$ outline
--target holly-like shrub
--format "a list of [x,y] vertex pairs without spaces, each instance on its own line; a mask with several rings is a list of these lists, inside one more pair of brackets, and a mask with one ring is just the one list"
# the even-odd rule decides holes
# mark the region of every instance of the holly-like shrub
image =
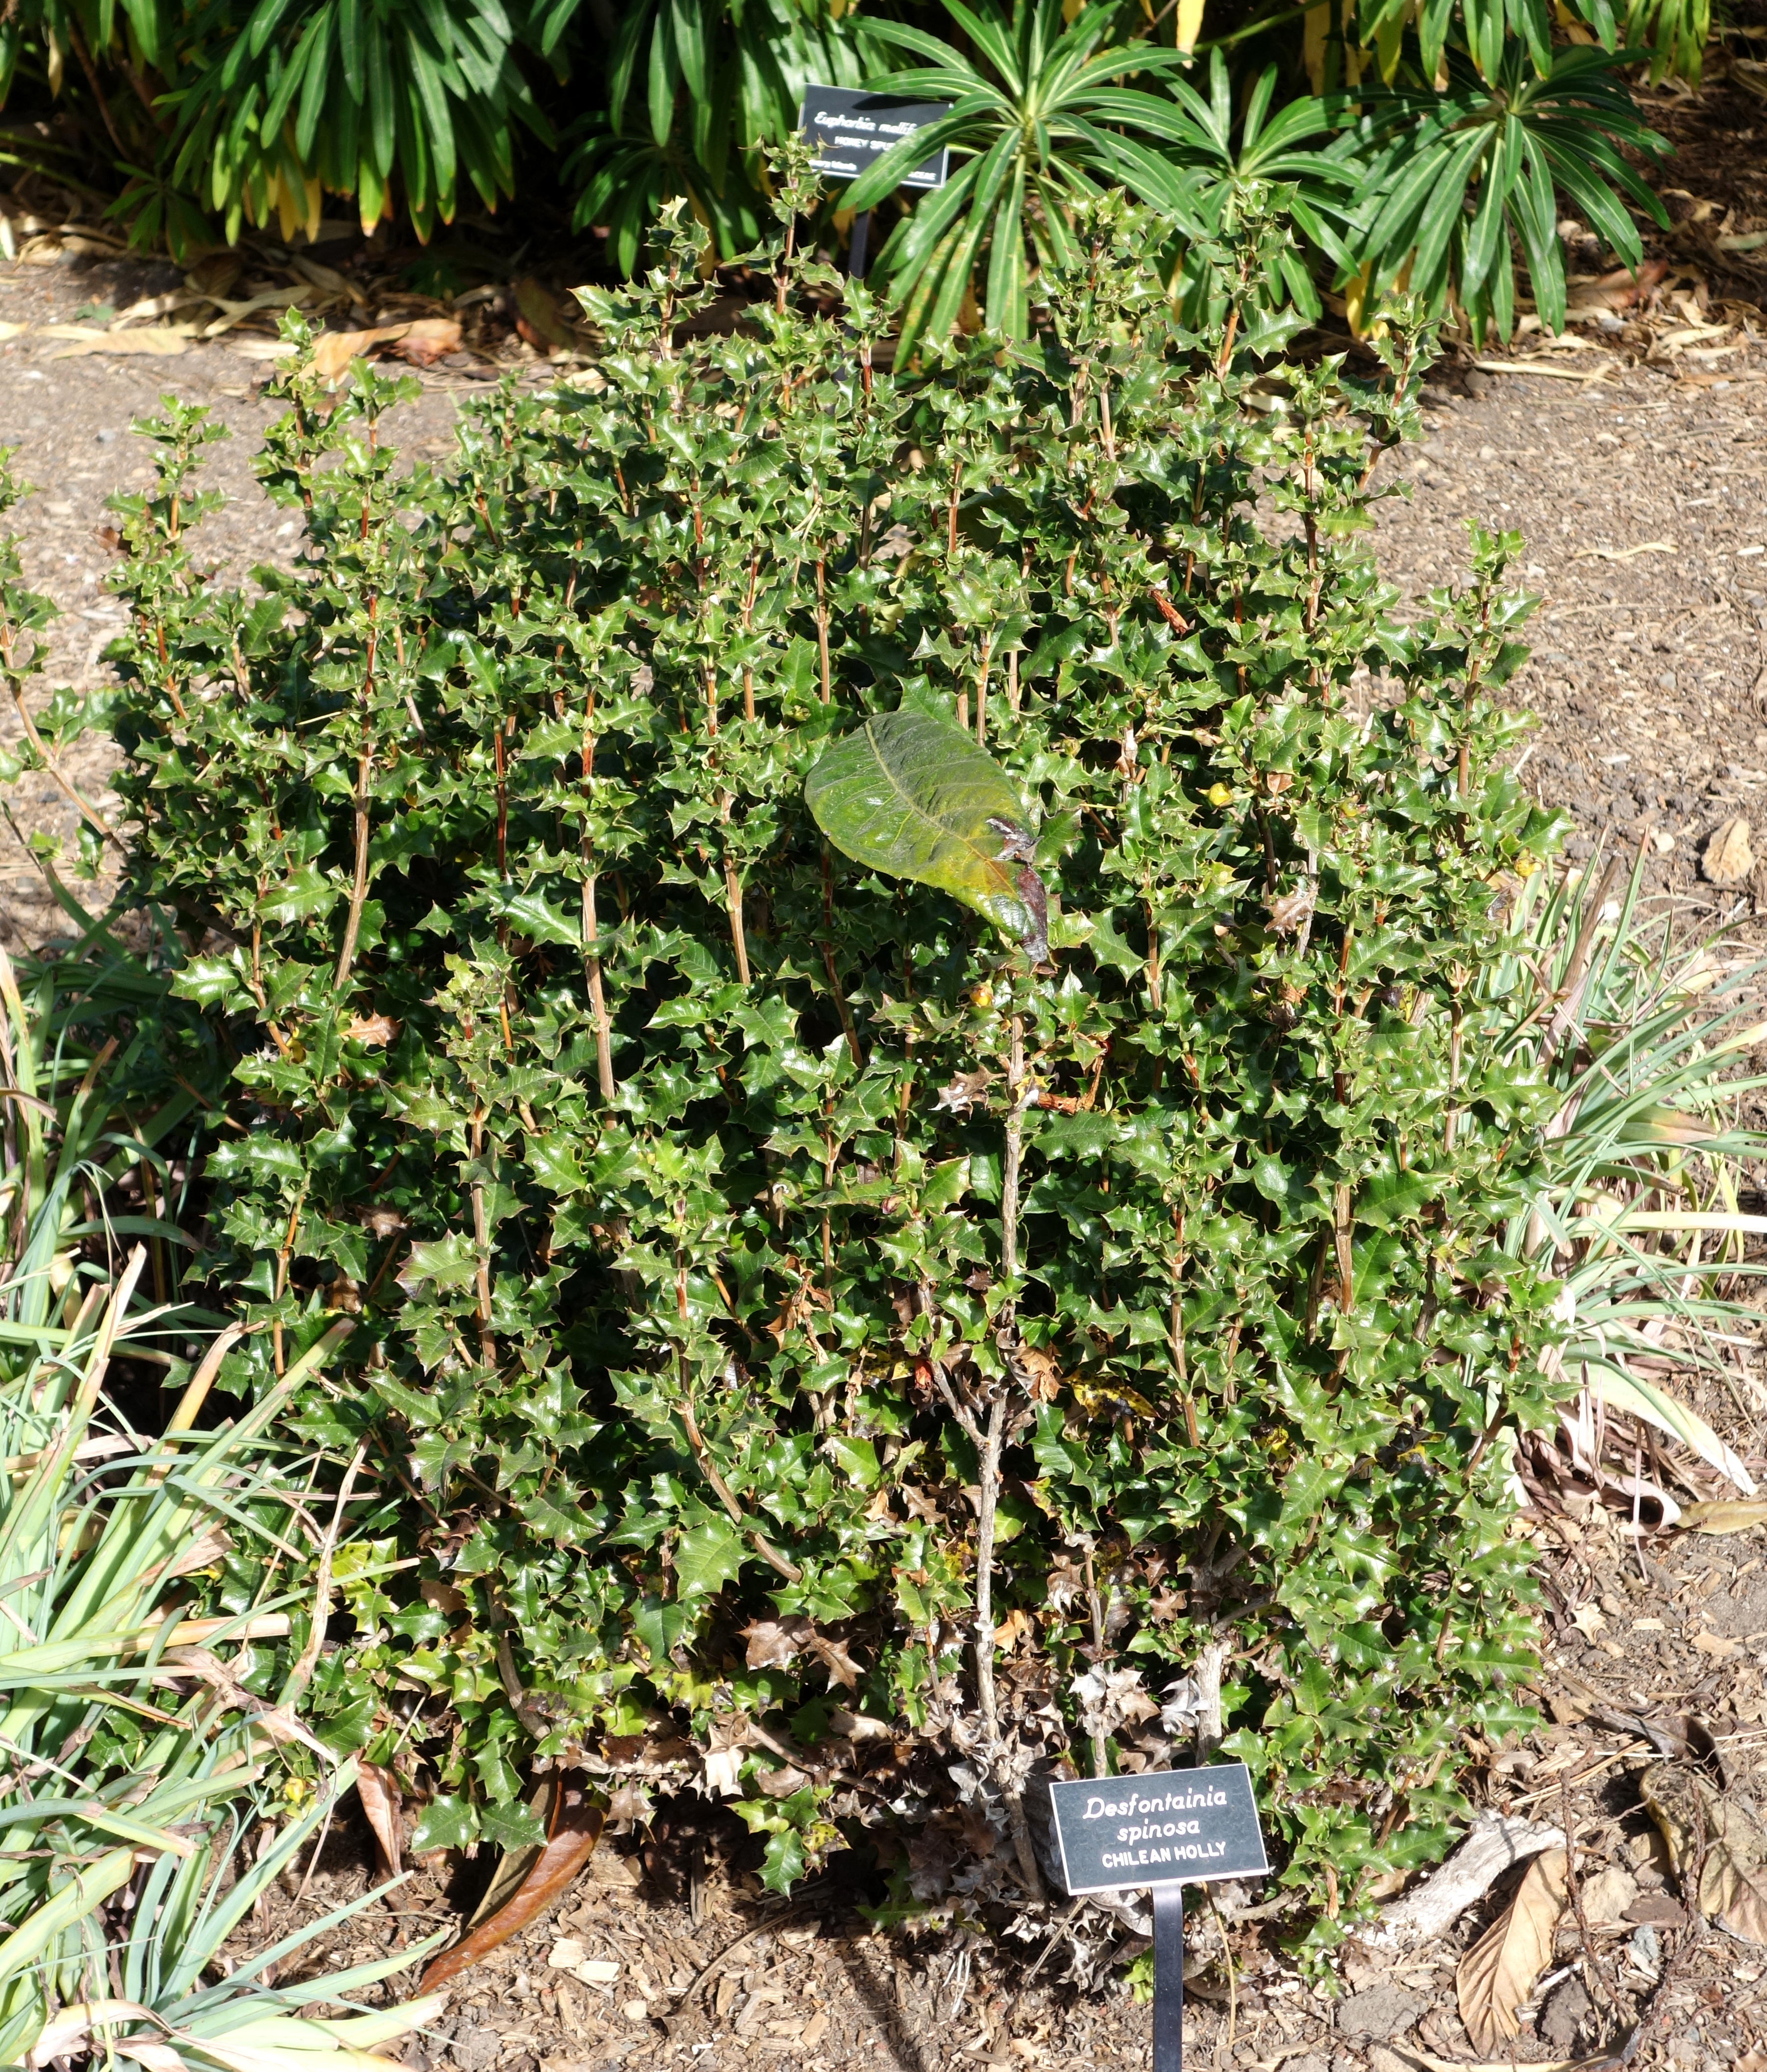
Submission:
[[1256,300],[1284,234],[1267,193],[1242,193],[1211,252],[1223,327],[1187,333],[1136,255],[1158,240],[1119,204],[1087,217],[1032,345],[973,337],[887,372],[886,312],[790,249],[787,179],[775,295],[730,335],[677,335],[709,295],[684,219],[643,288],[586,298],[607,343],[594,369],[471,408],[449,468],[401,476],[376,426],[404,388],[361,368],[343,396],[294,373],[261,472],[307,528],[301,565],[234,594],[204,582],[191,536],[203,413],[167,405],[154,492],[121,502],[132,630],[117,651],[134,890],[183,915],[192,952],[179,979],[237,1055],[227,1120],[209,1152],[210,1264],[263,1326],[233,1358],[234,1385],[262,1387],[343,1309],[357,1313],[353,1382],[310,1398],[306,1429],[364,1454],[404,1577],[348,1589],[356,1636],[321,1680],[325,1731],[430,1793],[423,1844],[521,1840],[520,1763],[584,1765],[624,1796],[692,1779],[738,1799],[782,1885],[840,1836],[876,1848],[905,1905],[1025,1900],[1049,1877],[1040,1779],[1065,1766],[1129,1771],[1214,1747],[1251,1763],[1290,1884],[1339,1932],[1376,1877],[1440,1849],[1461,1737],[1519,1723],[1533,1629],[1500,1490],[1502,1428],[1541,1420],[1552,1287],[1501,1250],[1555,1096],[1520,1063],[1490,988],[1506,898],[1552,836],[1500,760],[1516,728],[1490,698],[1518,662],[1509,536],[1474,536],[1470,580],[1405,627],[1367,552],[1381,455],[1409,431],[1428,333],[1407,309],[1389,313],[1379,383],[1274,358],[1296,321]]

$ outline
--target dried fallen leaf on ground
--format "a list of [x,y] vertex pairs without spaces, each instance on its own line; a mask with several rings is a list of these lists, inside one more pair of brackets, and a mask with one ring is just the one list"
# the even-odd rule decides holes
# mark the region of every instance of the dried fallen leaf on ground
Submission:
[[1709,840],[1702,858],[1702,870],[1708,882],[1720,887],[1735,887],[1747,882],[1754,868],[1749,824],[1745,816],[1736,816],[1722,824]]
[[462,326],[457,319],[434,318],[415,320],[407,327],[403,337],[389,343],[389,352],[417,366],[425,367],[462,349]]
[[353,360],[371,356],[376,346],[403,339],[412,327],[406,323],[358,331],[323,333],[314,339],[308,368],[332,385],[342,380]]
[[603,1823],[602,1809],[588,1803],[581,1789],[567,1786],[560,1790],[546,1842],[519,1886],[502,1906],[429,1966],[419,1992],[425,1994],[471,1966],[546,1914],[570,1886],[599,1840]]
[[1584,1917],[1591,1927],[1617,1926],[1625,1918],[1626,1910],[1638,1897],[1638,1885],[1630,1873],[1617,1866],[1609,1866],[1583,1881],[1579,1896]]
[[1567,1886],[1567,1855],[1564,1850],[1550,1850],[1538,1856],[1528,1868],[1508,1909],[1463,1958],[1455,1973],[1459,2010],[1475,2050],[1491,2054],[1520,2033],[1515,2010],[1527,1999],[1551,1956],[1553,1934],[1564,1906]]
[[52,356],[58,360],[102,352],[171,356],[183,354],[191,343],[187,333],[158,324],[114,332],[73,326],[45,326],[44,335],[68,338],[72,340]]
[[1621,310],[1647,299],[1671,271],[1668,261],[1647,259],[1635,273],[1625,268],[1617,269],[1594,282],[1580,283],[1577,290],[1580,304]]
[[1686,1894],[1687,1878],[1703,1841],[1704,1856],[1696,1902],[1700,1914],[1744,1941],[1767,1945],[1767,1827],[1737,1799],[1718,1790],[1692,1762],[1672,1761],[1646,1769],[1640,1777],[1639,1792],[1668,1845],[1673,1867]]
[[1715,1500],[1686,1506],[1682,1511],[1679,1522],[1681,1528],[1713,1536],[1737,1534],[1767,1523],[1767,1498]]

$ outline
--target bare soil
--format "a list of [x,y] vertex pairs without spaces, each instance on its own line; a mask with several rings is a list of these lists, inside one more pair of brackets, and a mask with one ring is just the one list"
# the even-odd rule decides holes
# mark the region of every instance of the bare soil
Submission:
[[[1689,929],[1734,924],[1743,950],[1761,943],[1767,874],[1716,886],[1700,870],[1713,832],[1740,816],[1767,862],[1767,253],[1737,245],[1767,220],[1767,100],[1720,55],[1700,95],[1650,95],[1653,118],[1679,148],[1663,180],[1675,220],[1643,295],[1603,280],[1613,256],[1587,249],[1582,318],[1559,345],[1527,332],[1504,354],[1461,350],[1432,379],[1424,444],[1388,465],[1407,492],[1383,506],[1375,551],[1405,601],[1458,578],[1471,518],[1521,531],[1524,578],[1543,598],[1514,699],[1539,716],[1523,777],[1576,821],[1571,854],[1635,845]],[[787,1903],[761,1894],[737,1823],[717,1807],[688,1803],[605,1843],[555,1914],[454,1983],[443,2019],[406,2050],[408,2064],[469,2072],[651,2066],[938,2072],[980,2065],[1083,2072],[1147,2063],[1150,2012],[1121,1981],[1144,1941],[1121,1915],[1058,1907],[1025,1944],[991,1942],[947,1901],[910,1929],[875,1930],[860,1908],[880,1895],[841,1863]],[[1629,2062],[1686,2072],[1767,2072],[1767,1946],[1736,1939],[1690,1912],[1638,1789],[1662,1736],[1705,1721],[1732,1798],[1767,1810],[1767,1534],[1645,1533],[1549,1478],[1543,1504],[1518,1521],[1535,1541],[1551,1637],[1536,1690],[1548,1723],[1514,1749],[1473,1748],[1475,1803],[1569,1826],[1580,1885],[1615,1901],[1616,1921],[1567,1919],[1510,2062],[1595,2058],[1633,2037]],[[0,437],[37,491],[17,513],[27,578],[59,602],[50,680],[92,684],[121,615],[105,585],[115,557],[105,500],[148,478],[128,426],[166,392],[209,405],[233,433],[208,475],[232,500],[207,536],[228,574],[288,553],[297,528],[257,490],[249,462],[272,412],[247,331],[156,359],[104,351],[69,357],[43,327],[177,288],[176,273],[119,261],[91,234],[49,235],[0,274],[0,320],[27,327],[0,343]],[[1332,1981],[1316,1990],[1281,1951],[1289,1922],[1262,1895],[1192,1921],[1189,2055],[1214,2072],[1422,2072],[1477,2057],[1455,2008],[1454,1965],[1511,1896],[1512,1876],[1434,1945],[1391,1953],[1347,1942]],[[316,1965],[360,1960],[463,1921],[490,1867],[444,1859],[325,1940]],[[499,364],[540,367],[507,298],[481,306],[468,351],[433,370],[391,435],[417,458],[446,453],[459,396]],[[0,834],[0,941],[39,942],[60,919],[22,837],[40,828],[73,843],[74,813],[49,782],[28,781]],[[364,1890],[374,1874],[365,1831],[335,1827],[304,1890],[277,1891],[247,1932],[255,1946]],[[1757,1349],[1740,1346],[1727,1379],[1667,1378],[1767,1479],[1767,1389]],[[348,247],[319,255],[368,285],[373,320],[411,312],[386,256]],[[79,749],[67,773],[102,805],[109,767],[101,749]],[[1716,1481],[1683,1461],[1683,1494],[1717,1496]],[[286,256],[266,249],[253,262],[273,279]],[[618,1973],[581,1983],[580,1963]]]

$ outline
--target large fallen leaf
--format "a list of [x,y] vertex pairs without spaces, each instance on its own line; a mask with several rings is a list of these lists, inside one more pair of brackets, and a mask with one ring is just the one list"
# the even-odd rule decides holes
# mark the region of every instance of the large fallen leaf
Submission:
[[459,350],[462,336],[459,321],[450,319],[425,319],[351,331],[324,333],[315,339],[308,368],[334,386],[343,379],[355,359],[372,357],[380,347],[421,367]]
[[[1701,1914],[1740,1938],[1757,1944],[1767,1944],[1767,1827],[1737,1799],[1719,1791],[1693,1762],[1676,1761],[1653,1765],[1641,1774],[1640,1795],[1667,1843],[1672,1867],[1683,1885],[1684,1897],[1693,1897]],[[1703,1862],[1697,1896],[1687,1894],[1687,1878],[1699,1853],[1703,1838]]]
[[[1597,1369],[1592,1366],[1585,1369],[1588,1388],[1612,1411],[1642,1419],[1678,1441],[1727,1478],[1747,1496],[1757,1495],[1757,1484],[1738,1457],[1696,1413],[1643,1378],[1609,1367]],[[1628,1227],[1638,1219],[1628,1217]]]
[[1683,1507],[1679,1521],[1680,1527],[1712,1536],[1734,1535],[1767,1523],[1767,1499],[1758,1498],[1746,1499],[1724,1499],[1696,1503]]
[[334,385],[343,378],[353,360],[370,356],[376,346],[403,337],[409,326],[401,323],[357,331],[323,333],[314,339],[307,368]]
[[500,1908],[429,1964],[419,1990],[426,1996],[541,1918],[563,1896],[594,1851],[602,1833],[604,1815],[602,1809],[589,1803],[581,1789],[566,1785],[559,1790],[546,1842],[519,1886]]
[[1516,2009],[1528,1999],[1535,1981],[1551,1960],[1554,1932],[1566,1902],[1567,1854],[1558,1849],[1544,1852],[1531,1864],[1509,1908],[1462,1959],[1455,1975],[1459,2011],[1475,2051],[1493,2054],[1520,2033]]
[[927,883],[961,900],[1023,945],[1035,964],[1048,955],[1046,894],[1032,863],[1033,845],[1019,795],[1006,772],[956,724],[919,708],[906,707],[892,714],[874,717],[827,749],[808,776],[804,794],[817,824],[832,845],[857,861],[889,875]]
[[188,333],[165,325],[149,325],[114,332],[72,326],[44,327],[44,335],[67,337],[72,341],[53,356],[57,360],[101,352],[170,356],[183,354],[191,343]]
[[414,320],[407,328],[403,339],[390,343],[389,351],[414,365],[427,366],[462,349],[462,325],[457,319],[433,318]]

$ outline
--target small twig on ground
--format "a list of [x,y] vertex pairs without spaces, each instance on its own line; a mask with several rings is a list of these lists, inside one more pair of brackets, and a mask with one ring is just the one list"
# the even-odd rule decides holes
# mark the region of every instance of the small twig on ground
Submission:
[[671,2029],[681,2021],[705,1983],[738,1950],[789,1915],[801,1911],[814,1900],[820,1897],[824,1888],[820,1885],[805,1889],[775,1910],[772,1914],[724,1947],[701,1967],[680,1996],[670,2015],[664,2018],[665,2028]]
[[1023,1981],[1021,1991],[1027,1990],[1037,1978],[1046,1962],[1060,1942],[1064,1940],[1085,1903],[1084,1895],[1075,1901],[1068,1913],[1057,1926]]

